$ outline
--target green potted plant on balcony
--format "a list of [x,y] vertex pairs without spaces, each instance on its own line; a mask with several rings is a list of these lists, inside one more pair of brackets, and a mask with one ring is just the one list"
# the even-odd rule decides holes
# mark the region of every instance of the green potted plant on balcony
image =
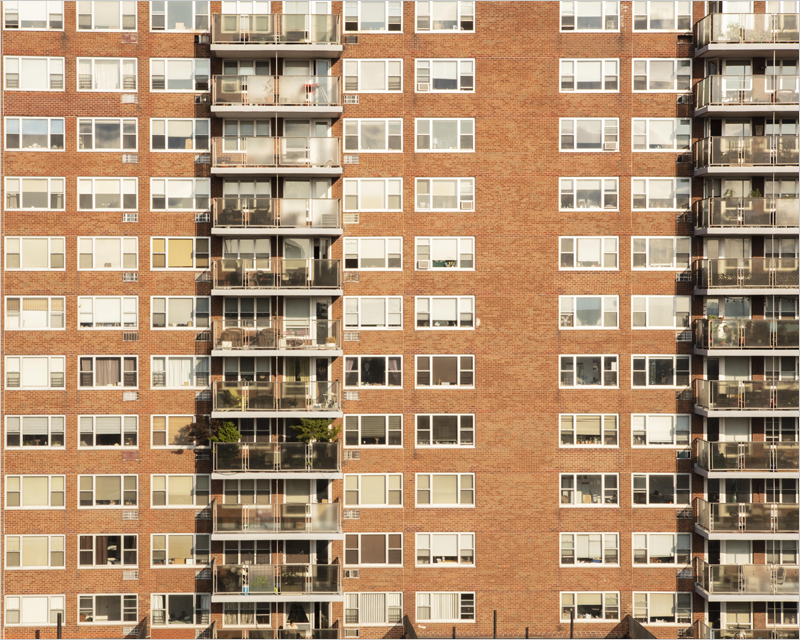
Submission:
[[[201,446],[207,446],[211,443],[237,443],[241,441],[241,435],[233,422],[216,419],[201,419],[187,425],[184,429],[187,438]],[[239,448],[231,446],[218,447],[217,454],[220,468],[227,468],[239,456]]]
[[341,431],[341,426],[335,426],[327,419],[318,419],[302,418],[299,424],[290,426],[295,432],[296,437],[299,441],[307,443],[320,442],[332,442],[336,440]]

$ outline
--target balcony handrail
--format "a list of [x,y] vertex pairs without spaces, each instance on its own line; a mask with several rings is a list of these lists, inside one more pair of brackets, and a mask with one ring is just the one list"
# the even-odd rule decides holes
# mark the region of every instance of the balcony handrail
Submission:
[[743,197],[712,197],[697,201],[694,205],[695,211],[696,227],[703,228],[758,227],[764,228],[779,227],[798,227],[800,223],[800,200],[795,196],[757,198]]
[[716,166],[725,167],[778,166],[794,166],[798,164],[798,134],[769,134],[762,136],[710,136],[696,141],[693,146],[694,167],[699,168]]
[[716,259],[700,259],[693,262],[694,281],[697,288],[703,289],[720,288],[754,288],[797,289],[800,282],[800,273],[798,269],[800,262],[797,258],[720,258]]
[[342,106],[341,82],[339,76],[293,75],[214,75],[212,85],[212,103],[216,106],[296,106],[301,107]]
[[799,348],[800,344],[798,333],[800,322],[795,319],[747,319],[739,318],[698,319],[694,321],[695,335],[695,347],[701,349],[732,349],[734,350]]
[[761,471],[780,472],[795,471],[799,470],[798,461],[799,444],[795,442],[780,442],[776,443],[760,442],[712,442],[697,438],[694,442],[696,449],[696,462],[699,467],[708,471]]
[[266,168],[293,167],[309,168],[313,167],[336,168],[341,167],[341,140],[337,137],[315,136],[228,136],[212,138],[212,167],[219,168],[229,167],[233,168],[262,167]]
[[213,381],[213,410],[242,412],[253,411],[320,412],[339,411],[341,406],[340,381],[314,381],[227,382],[221,381]]
[[709,502],[697,497],[694,501],[694,514],[696,524],[708,532],[737,533],[798,533],[798,517],[799,513],[797,504],[769,503],[717,503]]
[[776,13],[754,14],[726,14],[714,13],[706,16],[695,24],[694,33],[695,47],[699,49],[711,44],[731,44],[740,45],[752,43],[800,43],[800,37],[797,15],[789,13],[785,14]]
[[695,405],[710,410],[790,410],[799,408],[798,397],[800,390],[800,383],[796,381],[760,381],[754,380],[736,381],[695,380]]
[[710,564],[699,558],[695,558],[694,569],[696,582],[709,593],[787,595],[798,595],[798,577],[800,577],[800,569],[797,565],[751,564]]
[[340,450],[337,442],[291,443],[240,443],[214,443],[213,470],[219,472],[341,472]]
[[228,196],[213,199],[213,225],[218,228],[341,228],[342,203],[340,198],[289,198]]
[[325,564],[304,563],[278,564],[215,564],[213,568],[213,594],[239,594],[244,598],[268,594],[293,596],[300,594],[341,594],[341,565],[337,563]]
[[212,503],[213,511],[212,529],[214,533],[231,533],[252,534],[275,532],[303,532],[334,533],[338,534],[342,532],[342,514],[341,505],[338,500],[333,502],[309,503],[257,504],[220,504],[215,499]]
[[319,259],[268,258],[242,259],[220,258],[212,261],[213,287],[221,289],[335,289],[341,288],[341,260]]
[[753,105],[757,104],[794,105],[800,103],[799,81],[796,75],[767,74],[763,75],[736,75],[719,74],[708,76],[694,85],[695,108],[700,108],[712,105]]
[[692,635],[685,637],[692,637],[696,639],[733,640],[796,640],[800,635],[798,629],[790,627],[756,628],[743,628],[736,625],[722,629],[710,627],[703,620],[696,620],[693,626]]
[[224,320],[213,322],[213,348],[217,349],[250,351],[255,350],[330,350],[341,349],[341,320],[284,318],[271,319],[267,322],[254,326],[246,322]]
[[258,15],[214,14],[212,18],[212,44],[245,45],[253,46],[264,45],[340,45],[339,14],[262,14]]

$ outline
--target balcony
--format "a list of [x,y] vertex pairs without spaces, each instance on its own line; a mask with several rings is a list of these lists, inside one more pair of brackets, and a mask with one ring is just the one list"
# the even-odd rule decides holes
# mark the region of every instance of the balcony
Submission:
[[278,76],[256,75],[218,75],[213,77],[211,111],[219,116],[238,117],[270,116],[277,117],[284,115],[307,116],[334,116],[342,113],[342,98],[340,77],[334,76],[308,76],[294,75]]
[[247,478],[260,478],[267,479],[279,477],[315,479],[323,473],[327,479],[334,475],[341,476],[340,446],[334,442],[307,443],[214,443],[213,471],[215,479],[225,479],[239,473],[247,474]]
[[765,442],[712,442],[699,439],[694,441],[696,446],[695,471],[704,477],[719,478],[745,477],[750,478],[796,478],[798,470],[798,443],[792,442],[769,443]]
[[226,137],[212,139],[212,174],[224,176],[229,175],[291,175],[314,176],[337,176],[342,174],[340,149],[341,143],[339,137]]
[[246,56],[252,58],[265,58],[279,56],[285,58],[306,58],[311,57],[334,58],[340,56],[343,49],[340,38],[340,20],[338,15],[277,14],[252,15],[214,14],[212,18],[212,39],[211,50],[217,57],[232,58]]
[[747,176],[754,175],[780,174],[796,175],[798,165],[798,136],[793,134],[780,134],[761,136],[715,136],[699,140],[693,144],[695,176],[710,174]]
[[[285,629],[244,628],[240,629],[215,629],[213,637],[220,640],[272,640],[295,639],[298,637],[298,630],[292,629]],[[341,637],[341,632],[339,628],[325,628],[323,629],[306,629],[302,630],[302,637],[315,640],[333,640]]]
[[223,417],[239,413],[248,415],[243,417],[341,417],[340,381],[330,382],[298,381],[284,382],[230,382],[214,381],[213,386],[213,417]]
[[341,295],[341,287],[340,260],[267,258],[250,260],[224,258],[213,260],[213,286],[212,295],[240,296],[246,291],[248,295],[276,295],[278,290],[283,295],[298,295],[307,296],[317,290],[327,295]]
[[341,199],[332,198],[286,198],[256,197],[250,198],[225,197],[213,199],[213,223],[212,234],[237,236],[250,235],[342,235]]
[[695,558],[694,572],[697,592],[711,601],[792,601],[798,598],[798,566],[785,565],[722,564],[712,565],[699,558]]
[[694,86],[695,106],[695,117],[711,114],[766,114],[777,112],[796,113],[800,98],[798,90],[798,78],[794,75],[750,75],[746,76],[726,75],[714,75],[705,78]]
[[343,600],[341,585],[341,564],[300,564],[266,565],[255,564],[245,565],[215,564],[213,568],[213,581],[212,602],[294,602],[339,601]]
[[695,56],[718,55],[729,53],[735,55],[764,55],[773,51],[796,51],[800,37],[797,14],[710,14],[694,25]]
[[245,355],[241,352],[269,352],[261,355],[294,356],[304,352],[310,355],[337,357],[342,355],[341,328],[340,320],[285,319],[270,320],[268,326],[245,326],[248,322],[228,321],[214,321],[213,326],[213,345],[212,356]]
[[748,640],[752,639],[763,640],[777,639],[780,640],[791,640],[800,638],[800,630],[797,628],[777,627],[765,629],[759,629],[741,628],[736,626],[723,629],[714,628],[710,627],[700,620],[698,620],[693,624],[694,628],[692,637],[702,639],[715,639],[734,640],[743,639]]
[[798,395],[800,388],[798,381],[725,381],[695,380],[695,411],[702,415],[731,417],[761,415],[776,417],[781,416],[794,417],[798,410]]
[[695,528],[697,533],[709,539],[742,539],[753,538],[774,540],[779,539],[795,540],[800,532],[798,521],[798,504],[756,503],[733,504],[729,503],[711,503],[697,498],[694,503]]
[[340,503],[286,504],[257,504],[253,505],[221,504],[213,501],[213,523],[212,540],[241,539],[261,540],[272,539],[321,540],[343,539]]
[[695,334],[695,353],[703,355],[777,355],[774,350],[787,349],[797,350],[800,345],[798,337],[799,322],[795,319],[710,319],[696,320],[694,324]]
[[797,235],[800,224],[800,201],[797,197],[739,198],[721,198],[713,197],[695,202],[695,235],[723,234],[728,235],[734,234],[751,235],[760,231],[770,234],[786,234]]
[[798,267],[799,263],[797,258],[772,258],[724,259],[697,260],[694,264],[695,295],[710,295],[710,290],[724,290],[720,293],[730,293],[739,292],[746,295],[771,295],[783,290],[796,292],[799,284]]

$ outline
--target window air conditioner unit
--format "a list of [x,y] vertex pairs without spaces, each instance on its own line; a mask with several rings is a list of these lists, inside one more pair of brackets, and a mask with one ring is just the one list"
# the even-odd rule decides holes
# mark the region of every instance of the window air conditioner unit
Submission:
[[417,270],[428,270],[430,267],[430,260],[418,260],[417,263]]
[[358,629],[344,629],[344,638],[359,638],[360,636],[360,630]]
[[417,83],[417,92],[426,92],[430,91],[431,87],[430,83]]
[[603,147],[605,151],[617,151],[618,149],[618,142],[605,142]]
[[351,569],[349,570],[345,570],[344,572],[344,576],[345,578],[349,578],[356,579],[360,577],[359,570],[355,569]]
[[470,211],[474,210],[474,202],[470,201],[465,201],[467,202],[461,202],[460,205],[460,209],[462,210],[466,210]]

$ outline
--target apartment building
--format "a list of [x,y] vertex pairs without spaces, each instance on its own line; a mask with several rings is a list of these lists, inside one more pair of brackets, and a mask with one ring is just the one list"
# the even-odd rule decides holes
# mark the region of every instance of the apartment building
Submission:
[[[18,1],[2,1],[3,179],[2,627],[5,637],[299,638],[570,637],[622,637],[632,617],[657,637],[798,638],[798,32],[798,2],[522,1]],[[212,444],[187,436],[187,425],[210,419],[234,423],[241,440]],[[302,443],[293,427],[308,419],[330,421],[339,436]]]

